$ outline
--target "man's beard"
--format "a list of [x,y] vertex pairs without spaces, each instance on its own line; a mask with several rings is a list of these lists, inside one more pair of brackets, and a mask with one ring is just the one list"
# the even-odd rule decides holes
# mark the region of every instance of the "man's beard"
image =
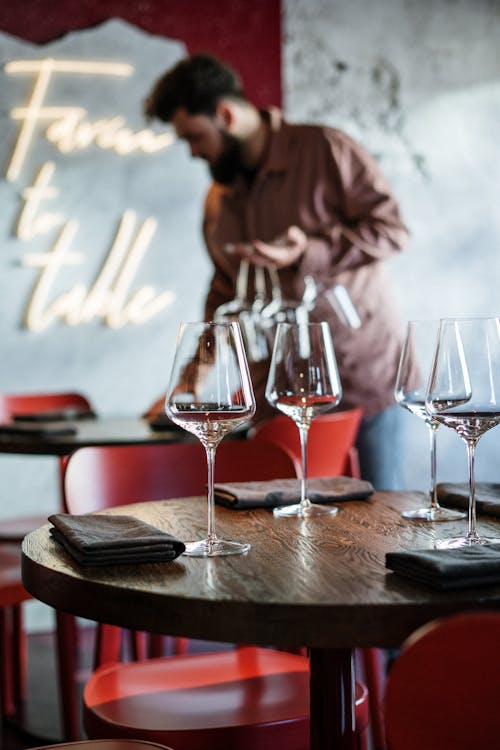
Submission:
[[215,181],[221,184],[226,185],[233,183],[237,176],[242,171],[240,158],[241,146],[237,138],[227,133],[222,132],[223,144],[222,154],[214,164],[210,168],[211,175]]

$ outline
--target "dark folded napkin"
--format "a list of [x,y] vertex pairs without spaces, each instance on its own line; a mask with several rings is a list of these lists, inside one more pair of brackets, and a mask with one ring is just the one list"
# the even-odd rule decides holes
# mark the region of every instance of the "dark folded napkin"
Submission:
[[500,545],[476,545],[455,549],[437,549],[408,552],[386,553],[386,567],[403,576],[428,585],[439,590],[445,590],[458,589],[500,583]]
[[28,414],[14,414],[12,418],[14,422],[32,422],[37,423],[41,422],[70,421],[77,420],[94,419],[97,415],[92,411],[77,407],[66,407],[66,408],[55,410],[49,410]]
[[156,431],[166,431],[177,430],[181,431],[184,429],[175,423],[166,415],[156,415],[156,416],[148,418],[148,423],[151,430]]
[[[216,483],[214,488],[215,492],[215,500],[218,504],[235,509],[245,509],[261,507],[272,508],[279,506],[292,504],[300,501],[300,479],[275,479],[274,480],[224,483]],[[340,476],[331,478],[311,478],[308,482],[308,496],[311,502],[318,503],[367,499],[375,490],[369,482],[363,480]]]
[[[477,482],[475,495],[476,499],[476,513],[495,516],[500,516],[500,484],[480,482]],[[469,497],[469,483],[439,483],[437,486],[437,493],[438,501],[444,505],[464,509],[468,509]]]
[[5,424],[0,424],[0,436],[16,436],[37,437],[68,436],[77,434],[77,429],[69,424],[64,422],[53,422],[41,423],[16,421],[16,422]]
[[75,515],[67,514],[52,514],[48,519],[54,526],[49,530],[53,538],[60,543],[73,558],[82,565],[100,565],[171,561],[178,557],[185,549],[183,542],[153,526],[129,515],[115,515],[111,516],[96,514]]

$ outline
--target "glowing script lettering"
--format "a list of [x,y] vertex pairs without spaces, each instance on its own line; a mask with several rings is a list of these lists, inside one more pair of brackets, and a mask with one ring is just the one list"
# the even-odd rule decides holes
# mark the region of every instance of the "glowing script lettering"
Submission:
[[[119,329],[130,323],[144,323],[172,304],[176,295],[171,291],[158,292],[148,284],[132,292],[133,281],[157,228],[157,220],[149,216],[140,224],[135,213],[131,208],[124,211],[109,249],[90,288],[80,282],[54,299],[54,284],[66,267],[85,264],[86,254],[71,249],[80,229],[80,221],[66,217],[62,212],[42,210],[42,203],[56,199],[60,193],[53,183],[56,171],[56,162],[48,161],[40,167],[31,185],[21,190],[22,205],[14,231],[16,237],[25,243],[41,235],[57,236],[47,252],[30,252],[21,259],[22,266],[40,269],[24,314],[24,326],[34,332],[43,331],[60,320],[73,326],[99,319],[109,327]],[[33,75],[34,86],[26,104],[9,110],[11,118],[21,123],[6,174],[7,181],[15,181],[20,175],[41,124],[45,124],[45,139],[64,155],[93,146],[113,151],[122,156],[138,151],[151,154],[171,146],[175,139],[171,132],[156,134],[148,128],[135,132],[126,126],[125,118],[117,115],[93,120],[88,118],[86,109],[80,106],[47,106],[47,95],[50,83],[59,75],[131,76],[134,68],[127,63],[45,59],[39,60],[17,60],[7,63],[5,70],[8,75]]]
[[137,219],[134,211],[126,211],[122,218],[118,231],[108,254],[90,290],[80,283],[49,304],[48,299],[51,287],[60,269],[66,266],[81,262],[81,255],[68,252],[78,227],[76,222],[67,222],[63,227],[51,251],[44,253],[25,255],[24,265],[40,268],[41,272],[26,310],[25,325],[31,331],[38,332],[46,329],[60,318],[70,325],[77,325],[100,317],[110,328],[120,328],[129,323],[144,323],[173,302],[175,295],[170,290],[156,296],[154,288],[147,286],[140,289],[127,300],[127,295],[133,278],[144,256],[156,228],[156,221],[150,217],[136,230]]
[[34,136],[37,124],[41,122],[50,121],[46,134],[47,139],[54,144],[64,153],[85,148],[93,143],[102,149],[112,149],[121,154],[128,154],[137,150],[150,153],[166,148],[174,142],[174,136],[170,133],[155,134],[152,130],[145,129],[135,133],[124,126],[124,119],[119,117],[98,120],[93,122],[85,119],[86,111],[83,107],[44,106],[45,99],[50,82],[55,74],[81,74],[119,76],[130,76],[133,72],[133,67],[127,64],[89,61],[59,60],[47,58],[40,60],[21,60],[8,62],[4,68],[7,74],[23,74],[30,73],[35,75],[35,83],[33,91],[26,106],[16,107],[10,111],[11,118],[22,122],[21,127],[6,174],[8,182],[16,180],[19,176]]
[[149,128],[134,132],[125,127],[125,118],[117,116],[112,118],[93,121],[83,119],[81,111],[76,108],[67,112],[65,117],[57,120],[48,127],[46,133],[47,140],[55,145],[61,153],[68,153],[78,150],[83,150],[93,143],[103,149],[112,149],[121,156],[140,150],[146,153],[154,153],[171,145],[175,139],[173,133],[154,134]]
[[25,189],[22,193],[24,204],[20,214],[15,233],[18,238],[25,241],[30,240],[39,234],[45,234],[53,228],[59,226],[65,222],[64,214],[44,212],[40,217],[36,215],[41,201],[57,197],[59,193],[57,189],[49,185],[55,170],[55,164],[47,161],[40,170],[33,185]]

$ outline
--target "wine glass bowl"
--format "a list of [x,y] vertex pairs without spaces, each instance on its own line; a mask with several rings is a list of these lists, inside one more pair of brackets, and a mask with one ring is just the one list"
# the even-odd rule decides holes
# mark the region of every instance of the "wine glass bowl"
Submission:
[[308,431],[312,421],[318,414],[328,411],[339,403],[342,393],[330,331],[327,323],[302,323],[294,324],[281,322],[277,326],[266,390],[266,398],[271,405],[293,420],[297,426],[300,434],[302,471],[301,482],[301,501],[292,505],[275,508],[273,512],[276,516],[298,516],[305,517],[328,514],[335,515],[338,511],[337,507],[311,503],[307,496],[307,441]]
[[239,324],[235,322],[213,323],[181,323],[173,365],[165,403],[166,413],[173,422],[196,436],[205,448],[207,459],[207,474],[208,530],[206,539],[186,543],[185,555],[206,557],[243,553],[251,549],[249,544],[217,538],[215,527],[214,476],[216,448],[225,435],[243,425],[255,412],[255,401]]
[[412,414],[424,421],[428,428],[430,455],[430,477],[429,504],[425,507],[402,512],[403,517],[414,520],[433,521],[454,521],[465,517],[464,512],[440,507],[437,497],[437,478],[436,439],[439,422],[426,411],[425,400],[428,379],[431,369],[439,323],[437,320],[412,320],[407,324],[405,337],[402,349],[395,386],[395,400]]
[[433,364],[425,401],[428,414],[438,422],[454,430],[466,442],[469,471],[469,493],[468,530],[466,536],[436,541],[437,548],[452,548],[483,544],[500,543],[500,539],[485,538],[479,535],[476,528],[475,478],[475,451],[477,443],[484,433],[500,423],[500,318],[441,319]]

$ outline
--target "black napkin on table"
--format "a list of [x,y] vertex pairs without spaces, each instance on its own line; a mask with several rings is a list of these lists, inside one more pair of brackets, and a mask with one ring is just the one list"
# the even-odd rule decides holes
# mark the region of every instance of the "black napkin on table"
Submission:
[[151,430],[156,431],[173,431],[171,430],[180,431],[184,430],[180,426],[175,423],[165,414],[160,414],[153,417],[149,417],[147,421]]
[[478,544],[467,547],[452,549],[438,549],[386,553],[386,567],[401,575],[440,590],[458,589],[500,583],[500,545],[485,545]]
[[77,429],[69,424],[62,422],[53,422],[41,423],[16,421],[11,423],[0,424],[0,436],[16,436],[37,437],[68,436],[77,434]]
[[185,544],[171,535],[133,516],[125,515],[115,515],[111,516],[96,514],[75,515],[69,514],[52,514],[48,519],[54,526],[49,530],[53,538],[60,543],[73,558],[82,565],[128,564],[133,563],[171,561],[184,552]]
[[[215,494],[215,501],[219,504],[232,509],[247,509],[261,507],[271,508],[283,505],[289,505],[300,501],[300,480],[291,478],[262,481],[216,483],[214,488]],[[308,480],[307,487],[309,500],[314,503],[324,503],[342,501],[367,499],[374,491],[373,487],[368,481],[347,477],[340,476],[329,478],[312,478]]]
[[66,407],[61,409],[48,410],[27,414],[14,414],[12,418],[14,422],[32,422],[37,423],[41,422],[70,421],[76,420],[95,419],[97,415],[91,410],[78,407]]
[[[476,498],[476,513],[495,516],[500,516],[500,484],[481,482],[477,482],[475,494]],[[467,510],[469,501],[469,483],[439,483],[437,486],[437,493],[438,501],[444,505]]]

